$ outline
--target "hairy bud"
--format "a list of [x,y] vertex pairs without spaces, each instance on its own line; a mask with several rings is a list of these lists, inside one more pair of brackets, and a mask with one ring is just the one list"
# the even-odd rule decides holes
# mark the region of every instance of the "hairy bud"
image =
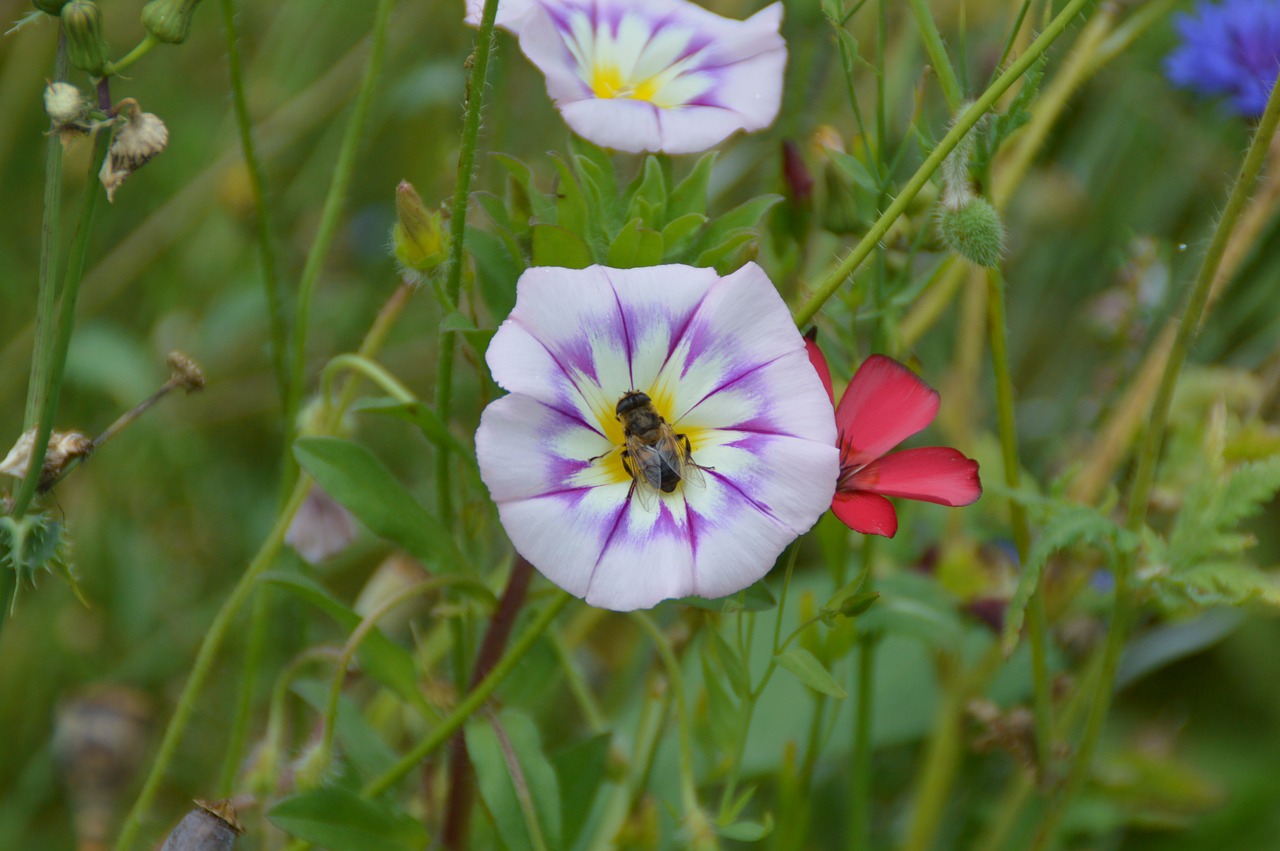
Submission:
[[1005,245],[1005,231],[998,212],[985,198],[973,197],[957,209],[944,205],[938,214],[938,228],[940,236],[947,247],[975,264],[986,267],[994,267],[999,264]]
[[170,44],[179,44],[186,40],[190,30],[193,14],[200,0],[151,0],[143,8],[140,18],[145,29],[158,40]]
[[60,14],[67,40],[68,56],[71,65],[94,76],[103,76],[109,61],[109,49],[104,36],[101,11],[92,0],[70,0],[61,9]]
[[444,216],[439,209],[428,210],[413,186],[406,181],[402,181],[397,188],[396,196],[397,222],[392,231],[392,244],[394,255],[406,277],[419,279],[439,266],[447,256],[449,244],[449,235],[444,225]]

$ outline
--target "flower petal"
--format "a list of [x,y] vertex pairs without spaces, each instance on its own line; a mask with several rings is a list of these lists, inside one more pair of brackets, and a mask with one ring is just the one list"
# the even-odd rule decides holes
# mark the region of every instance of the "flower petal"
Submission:
[[548,91],[573,131],[597,144],[625,151],[694,152],[704,150],[738,130],[756,131],[773,123],[780,106],[787,47],[779,32],[783,8],[777,2],[746,21],[723,18],[684,0],[648,0],[644,4],[622,0],[538,0],[518,24],[521,50],[546,75]]
[[804,336],[806,351],[810,361],[821,381],[833,406],[835,403],[830,369],[823,353],[816,343],[816,328],[811,328]]
[[889,500],[877,494],[860,491],[839,491],[830,505],[835,516],[852,529],[863,534],[874,534],[892,538],[896,534],[897,528],[896,512]]
[[[496,16],[496,26],[518,34],[524,17],[534,5],[534,0],[500,0]],[[479,27],[484,4],[484,0],[466,0],[466,10],[465,21],[469,26]]]
[[862,363],[847,388],[836,411],[836,422],[843,451],[842,463],[855,468],[879,457],[902,441],[926,427],[936,415],[939,404],[939,394],[907,367],[884,355],[872,355]]
[[851,482],[853,488],[885,495],[918,500],[950,506],[964,506],[975,502],[982,494],[978,471],[978,463],[952,448],[940,447],[926,447],[896,452],[873,461],[854,475]]

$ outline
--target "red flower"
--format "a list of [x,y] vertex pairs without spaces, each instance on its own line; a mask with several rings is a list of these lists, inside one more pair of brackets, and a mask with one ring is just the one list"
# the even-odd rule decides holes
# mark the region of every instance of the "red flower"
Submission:
[[[861,364],[846,390],[836,411],[841,467],[831,511],[855,532],[893,537],[897,530],[896,512],[887,495],[951,506],[963,506],[975,502],[982,494],[977,462],[946,446],[919,448],[886,454],[894,446],[923,429],[936,417],[940,395],[908,368],[884,355],[872,355]],[[824,357],[809,335],[806,339],[809,355],[834,404],[830,374]]]

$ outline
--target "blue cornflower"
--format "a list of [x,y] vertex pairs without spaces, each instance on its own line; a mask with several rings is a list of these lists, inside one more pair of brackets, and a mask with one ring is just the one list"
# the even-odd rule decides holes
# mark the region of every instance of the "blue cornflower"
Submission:
[[1280,0],[1225,0],[1217,4],[1199,2],[1194,13],[1178,15],[1175,24],[1183,43],[1165,59],[1165,72],[1175,85],[1206,95],[1229,97],[1232,107],[1241,115],[1252,117],[1262,114],[1280,68]]

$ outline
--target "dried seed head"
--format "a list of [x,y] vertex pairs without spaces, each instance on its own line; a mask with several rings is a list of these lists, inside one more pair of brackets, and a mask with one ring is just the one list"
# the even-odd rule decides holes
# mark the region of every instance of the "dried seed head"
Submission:
[[171,379],[188,393],[199,391],[205,386],[205,378],[202,368],[191,358],[180,351],[172,351],[167,358],[167,362],[171,370]]
[[167,147],[168,133],[164,124],[155,114],[142,112],[137,101],[131,98],[126,98],[116,105],[117,115],[123,122],[118,128],[99,174],[99,179],[107,193],[108,200],[112,202],[115,191],[124,180]]
[[43,95],[45,109],[56,128],[60,129],[71,124],[81,126],[87,113],[88,106],[82,93],[75,85],[62,81],[48,82]]
[[[42,489],[58,479],[73,461],[88,457],[94,449],[94,442],[81,432],[51,432],[41,472],[40,485]],[[33,452],[36,431],[34,427],[22,435],[0,464],[0,473],[21,479],[26,476]]]
[[170,834],[160,851],[230,851],[234,846],[237,837],[246,831],[236,817],[235,811],[229,800],[211,803],[195,800],[196,808],[188,812]]
[[63,702],[58,708],[52,746],[54,757],[69,791],[79,847],[105,846],[113,832],[118,816],[119,793],[129,787],[145,757],[152,711],[150,703],[144,694],[133,689],[112,685],[94,687]]

